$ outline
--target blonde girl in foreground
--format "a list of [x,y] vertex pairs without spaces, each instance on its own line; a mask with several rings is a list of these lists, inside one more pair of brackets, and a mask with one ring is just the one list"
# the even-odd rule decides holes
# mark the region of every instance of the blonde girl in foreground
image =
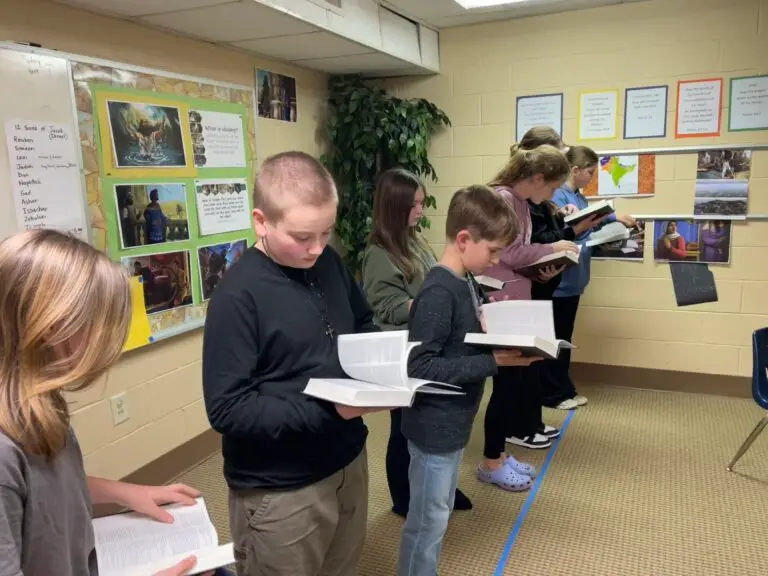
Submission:
[[[48,229],[19,233],[0,242],[0,576],[96,576],[98,572],[91,519],[91,504],[115,503],[167,523],[174,519],[159,506],[168,503],[193,504],[198,491],[180,484],[164,487],[143,486],[86,476],[80,449],[70,424],[70,416],[63,392],[86,389],[119,359],[127,335],[130,315],[129,283],[125,272],[102,253],[74,238]],[[192,557],[156,576],[181,576],[193,568],[196,560]]]

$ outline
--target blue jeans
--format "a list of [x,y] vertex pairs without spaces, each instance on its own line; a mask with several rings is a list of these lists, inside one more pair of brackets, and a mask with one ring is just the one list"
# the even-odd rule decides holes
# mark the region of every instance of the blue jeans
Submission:
[[436,576],[442,543],[453,507],[458,478],[459,465],[463,454],[463,450],[441,454],[431,454],[422,451],[409,440],[408,449],[411,457],[409,469],[410,500],[407,518],[402,533],[398,565],[398,576]]

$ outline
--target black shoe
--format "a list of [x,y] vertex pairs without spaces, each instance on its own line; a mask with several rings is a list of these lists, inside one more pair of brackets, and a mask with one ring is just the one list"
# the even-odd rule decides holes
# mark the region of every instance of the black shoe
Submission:
[[474,507],[471,501],[461,490],[457,488],[456,491],[454,505],[454,510],[458,510],[463,511],[470,510]]
[[560,430],[554,427],[546,425],[543,425],[538,431],[538,433],[551,439],[556,438],[560,436]]
[[392,507],[392,512],[397,515],[403,518],[406,518],[408,509],[407,507],[400,507],[396,505]]

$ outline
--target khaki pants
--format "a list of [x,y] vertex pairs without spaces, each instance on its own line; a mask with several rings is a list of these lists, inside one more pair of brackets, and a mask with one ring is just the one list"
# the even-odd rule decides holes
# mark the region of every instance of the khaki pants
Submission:
[[295,491],[282,492],[269,490],[229,491],[230,526],[234,547],[238,576],[355,576],[365,539],[368,501],[368,471],[366,449],[344,469],[317,483]]

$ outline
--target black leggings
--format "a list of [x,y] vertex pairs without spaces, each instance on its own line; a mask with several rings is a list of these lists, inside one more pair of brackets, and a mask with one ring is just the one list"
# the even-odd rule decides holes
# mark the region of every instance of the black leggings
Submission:
[[[569,373],[571,356],[571,349],[561,349],[556,360],[545,360],[540,362],[542,399],[543,406],[555,407],[562,402],[575,397],[577,393]],[[580,296],[553,297],[553,310],[556,338],[571,342],[573,335]]]
[[484,426],[485,433],[484,456],[489,459],[498,459],[506,450],[506,438],[511,436],[522,438],[535,434],[543,425],[541,395],[537,367],[538,362],[526,367],[500,367],[497,374],[493,379],[493,388],[491,397],[485,413]]
[[398,408],[390,412],[391,420],[391,429],[386,454],[386,472],[389,489],[394,508],[404,514],[408,511],[410,494],[408,472],[410,461],[410,456],[407,445],[407,440],[401,432],[402,410]]

